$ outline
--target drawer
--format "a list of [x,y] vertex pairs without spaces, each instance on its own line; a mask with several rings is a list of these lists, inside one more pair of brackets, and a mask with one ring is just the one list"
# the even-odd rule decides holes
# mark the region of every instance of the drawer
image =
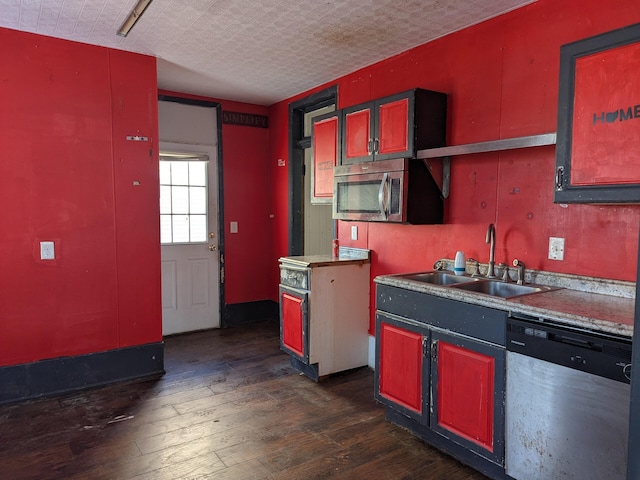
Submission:
[[307,268],[302,268],[284,265],[280,264],[280,284],[286,286],[306,290],[310,290],[309,271]]

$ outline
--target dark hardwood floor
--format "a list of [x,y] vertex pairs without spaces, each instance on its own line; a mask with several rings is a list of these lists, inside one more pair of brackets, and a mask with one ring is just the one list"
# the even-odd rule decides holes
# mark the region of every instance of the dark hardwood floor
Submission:
[[289,366],[288,357],[279,351],[277,322],[265,322],[245,326],[166,338],[165,359],[166,375],[159,380],[122,384],[59,397],[0,407],[0,479],[137,479],[221,480],[226,479],[321,479],[327,478],[382,479],[484,480],[484,476],[430,447],[403,430],[385,421],[383,408],[373,400],[373,372],[366,368],[335,376],[317,384],[300,375]]

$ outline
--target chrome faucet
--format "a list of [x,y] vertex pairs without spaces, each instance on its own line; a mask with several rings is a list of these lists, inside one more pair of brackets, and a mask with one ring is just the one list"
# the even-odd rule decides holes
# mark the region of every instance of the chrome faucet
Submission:
[[490,257],[488,265],[487,278],[496,278],[495,271],[495,228],[494,224],[489,224],[486,235],[486,243],[490,245]]
[[525,264],[521,261],[517,259],[513,259],[513,266],[517,267],[518,269],[517,280],[517,284],[519,285],[523,285],[524,283],[524,276]]

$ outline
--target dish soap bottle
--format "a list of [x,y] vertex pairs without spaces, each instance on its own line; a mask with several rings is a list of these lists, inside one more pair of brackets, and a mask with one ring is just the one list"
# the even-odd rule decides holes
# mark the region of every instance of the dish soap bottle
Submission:
[[454,273],[457,275],[465,275],[466,263],[465,255],[463,251],[457,251],[455,258],[454,265]]

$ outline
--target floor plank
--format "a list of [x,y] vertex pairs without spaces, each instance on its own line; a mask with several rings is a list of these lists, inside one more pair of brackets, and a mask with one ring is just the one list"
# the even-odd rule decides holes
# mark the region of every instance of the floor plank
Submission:
[[169,337],[165,339],[165,376],[158,380],[125,383],[64,396],[0,407],[0,478],[31,479],[151,480],[264,479],[274,480],[344,478],[375,479],[486,480],[484,476],[430,447],[403,430],[385,421],[383,408],[373,399],[373,371],[365,368],[334,376],[318,384],[311,381],[291,368],[288,359],[279,349],[277,322],[266,321],[257,324]]

